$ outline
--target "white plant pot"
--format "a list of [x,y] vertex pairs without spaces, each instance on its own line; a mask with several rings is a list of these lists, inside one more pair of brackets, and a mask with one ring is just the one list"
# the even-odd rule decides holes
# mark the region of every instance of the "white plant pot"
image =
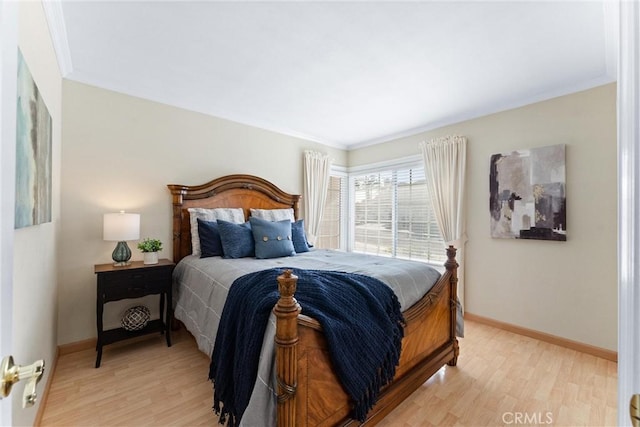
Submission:
[[146,264],[157,264],[158,262],[158,252],[144,252],[143,255],[144,259],[143,263]]

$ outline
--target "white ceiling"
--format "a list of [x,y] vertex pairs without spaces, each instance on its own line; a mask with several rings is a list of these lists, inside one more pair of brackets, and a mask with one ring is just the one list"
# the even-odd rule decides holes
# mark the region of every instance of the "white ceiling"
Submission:
[[607,2],[546,1],[532,2],[270,2],[64,1],[44,3],[63,75],[69,79],[136,96],[339,147],[352,148],[366,145],[615,81],[615,30],[610,24]]

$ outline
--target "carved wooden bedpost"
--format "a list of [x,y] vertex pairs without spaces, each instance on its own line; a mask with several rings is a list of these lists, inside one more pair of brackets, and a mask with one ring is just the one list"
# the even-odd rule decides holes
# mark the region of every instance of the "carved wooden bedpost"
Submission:
[[456,336],[457,314],[457,288],[458,280],[457,269],[459,265],[455,259],[457,250],[454,246],[450,245],[447,249],[447,260],[445,263],[445,269],[451,273],[450,285],[451,293],[451,329],[450,336],[453,342],[454,357],[447,363],[450,366],[456,366],[459,353],[459,345]]
[[186,195],[188,190],[185,186],[177,185],[168,185],[172,195],[173,203],[173,260],[177,263],[182,258],[181,253],[182,248],[181,241],[182,220],[181,211],[185,193]]
[[277,278],[280,297],[273,311],[276,317],[276,335],[275,340],[277,372],[277,427],[296,427],[296,403],[295,399],[297,383],[297,346],[298,340],[297,319],[301,309],[294,296],[296,289],[298,277],[292,274],[292,270],[287,270]]

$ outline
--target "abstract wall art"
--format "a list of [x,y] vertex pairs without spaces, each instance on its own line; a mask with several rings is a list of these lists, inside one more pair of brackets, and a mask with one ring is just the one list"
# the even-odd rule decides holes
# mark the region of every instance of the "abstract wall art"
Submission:
[[52,201],[52,119],[20,51],[18,55],[17,123],[16,162],[15,227],[17,229],[51,221]]
[[566,210],[566,202],[565,145],[554,145],[491,155],[490,165],[490,218],[491,236],[495,238],[527,239],[566,241],[567,237]]

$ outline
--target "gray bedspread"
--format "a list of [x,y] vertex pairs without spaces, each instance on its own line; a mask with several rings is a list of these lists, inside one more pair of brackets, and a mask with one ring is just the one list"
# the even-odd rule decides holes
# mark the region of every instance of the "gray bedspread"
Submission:
[[[226,259],[218,257],[204,258],[189,256],[180,261],[174,271],[174,287],[175,317],[184,323],[186,327],[195,337],[200,350],[211,356],[220,319],[230,285],[239,277],[251,272],[277,267],[293,267],[303,269],[328,270],[364,274],[377,278],[392,288],[399,300],[403,311],[409,308],[423,296],[437,281],[440,276],[438,271],[424,263],[345,252],[325,250],[314,250],[291,257],[266,259],[243,258],[237,259]],[[275,356],[273,340],[275,333],[275,320],[272,314],[264,338],[257,378],[252,398],[241,422],[242,426],[267,426],[266,419],[275,425],[275,392],[272,386],[275,382],[274,360]]]

